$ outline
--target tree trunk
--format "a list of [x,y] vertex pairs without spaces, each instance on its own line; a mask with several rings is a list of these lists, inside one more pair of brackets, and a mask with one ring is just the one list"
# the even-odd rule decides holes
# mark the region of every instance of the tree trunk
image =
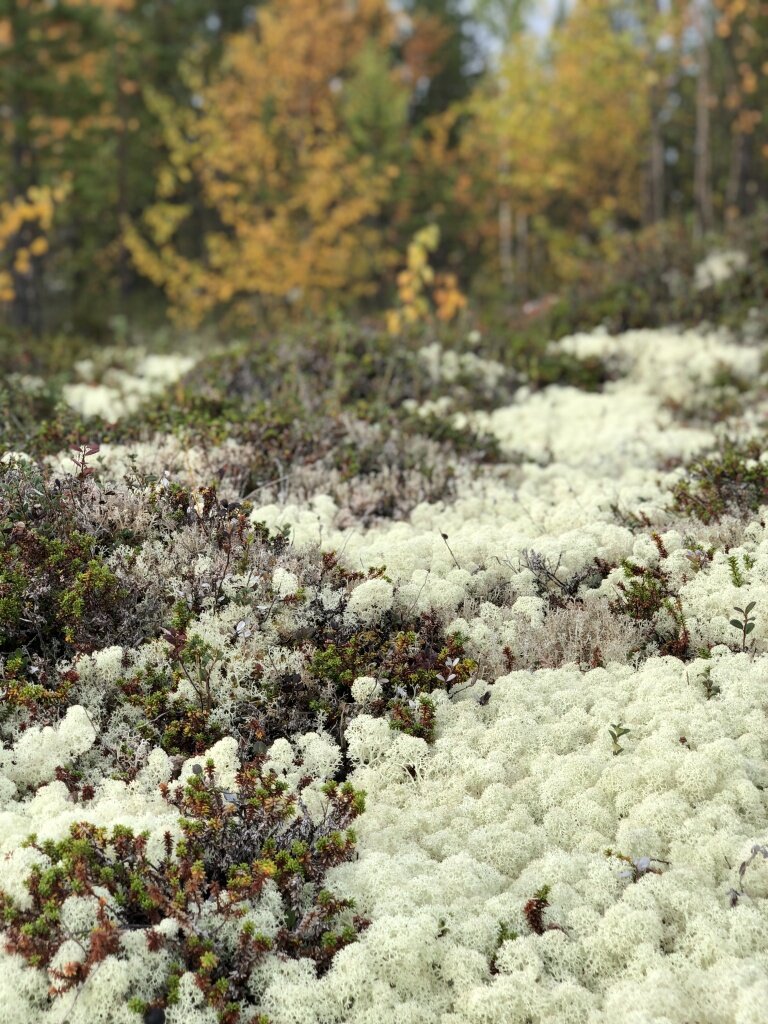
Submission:
[[658,105],[654,102],[651,120],[650,155],[649,205],[650,221],[655,224],[664,219],[664,147],[658,110]]
[[506,298],[510,298],[515,286],[513,224],[513,216],[511,200],[507,194],[507,185],[506,181],[509,171],[509,161],[505,154],[502,158],[500,170],[501,190],[498,213],[499,247],[499,257],[502,289]]
[[124,242],[124,229],[130,211],[128,177],[129,157],[128,112],[122,86],[123,68],[123,42],[119,35],[113,50],[115,81],[116,111],[118,124],[116,145],[117,179],[116,237],[118,238],[117,271],[119,286],[119,312],[125,314],[132,278],[130,256]]
[[[31,128],[25,88],[25,58],[30,44],[28,15],[23,6],[15,0],[11,0],[8,12],[12,44],[20,58],[16,60],[11,74],[10,103],[14,128],[12,151],[12,167],[9,196],[11,200],[25,196],[30,188],[38,182],[31,139]],[[40,260],[34,259],[30,270],[22,274],[12,271],[14,295],[10,317],[18,327],[40,333],[42,328],[40,287],[36,276],[41,272]],[[12,267],[16,252],[30,244],[34,236],[34,230],[26,223],[9,243],[9,256]]]
[[696,86],[696,106],[694,192],[699,230],[704,233],[712,229],[714,222],[714,213],[712,191],[711,143],[710,80],[710,63],[709,42],[705,12],[700,5],[696,8],[699,34],[698,63],[698,72]]
[[524,299],[529,298],[528,273],[528,215],[519,210],[515,219],[517,278],[520,297]]
[[740,204],[745,157],[745,139],[744,134],[734,127],[732,131],[731,140],[729,170],[725,201],[726,207],[726,214],[729,219],[735,219],[744,211]]

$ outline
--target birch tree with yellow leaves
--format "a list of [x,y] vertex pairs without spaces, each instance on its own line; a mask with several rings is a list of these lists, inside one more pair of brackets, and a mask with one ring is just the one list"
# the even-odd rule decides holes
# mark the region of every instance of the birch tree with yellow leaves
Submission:
[[[390,54],[396,26],[385,0],[363,0],[353,5],[334,0],[283,0],[263,7],[253,30],[234,34],[227,43],[219,75],[209,84],[200,81],[194,108],[183,110],[166,104],[163,115],[169,162],[158,183],[157,201],[138,223],[126,224],[126,240],[139,270],[165,290],[176,320],[195,324],[218,306],[234,303],[241,315],[250,316],[273,304],[314,309],[371,293],[377,274],[396,258],[386,249],[381,214],[400,169],[398,161],[407,114],[407,90],[397,77]],[[201,257],[183,247],[195,206],[181,198],[193,186],[203,208]],[[365,77],[365,97],[377,92],[382,118],[369,124],[360,103],[359,77]],[[185,69],[189,81],[197,74],[192,60]]]
[[470,105],[474,120],[464,139],[465,161],[484,167],[488,231],[495,235],[497,272],[505,294],[526,297],[532,274],[539,278],[542,265],[555,280],[566,280],[579,273],[584,240],[594,243],[611,224],[637,224],[641,215],[643,152],[650,122],[642,54],[629,33],[616,26],[610,5],[596,0],[581,0],[545,43],[524,32],[513,35],[494,78]]

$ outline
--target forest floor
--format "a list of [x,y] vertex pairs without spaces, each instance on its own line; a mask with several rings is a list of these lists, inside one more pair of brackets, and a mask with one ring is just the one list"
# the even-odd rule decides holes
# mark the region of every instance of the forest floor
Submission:
[[1,1024],[252,1024],[763,1024],[768,997],[768,371],[763,313],[758,308],[734,324],[579,332],[515,355],[477,332],[394,341],[365,326],[337,325],[300,340],[286,332],[258,349],[243,342],[182,351],[104,350],[46,371],[33,364],[6,378],[0,471],[0,900],[5,930],[0,965]]

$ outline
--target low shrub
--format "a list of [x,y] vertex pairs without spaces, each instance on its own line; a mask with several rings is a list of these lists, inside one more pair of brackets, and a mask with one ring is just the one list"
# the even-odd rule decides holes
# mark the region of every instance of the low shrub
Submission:
[[[120,825],[110,831],[85,822],[73,825],[67,839],[38,843],[34,835],[25,844],[40,855],[41,863],[32,867],[25,884],[30,899],[24,908],[0,891],[0,913],[4,921],[6,951],[19,954],[32,966],[47,969],[54,980],[50,995],[60,995],[83,983],[104,959],[124,955],[120,941],[128,932],[142,931],[149,952],[164,956],[165,979],[154,992],[134,995],[131,1005],[138,1013],[175,1004],[181,975],[190,971],[207,1004],[216,1011],[221,1024],[252,1020],[245,1010],[254,1003],[249,983],[254,968],[267,953],[312,960],[319,974],[327,969],[335,953],[354,940],[368,922],[353,913],[353,901],[337,898],[321,886],[328,870],[353,856],[356,835],[349,825],[364,810],[364,795],[348,785],[326,784],[323,790],[327,805],[320,822],[314,821],[300,797],[263,766],[263,758],[241,766],[234,794],[219,787],[212,760],[175,793],[164,785],[164,794],[180,810],[182,838],[174,843],[170,833],[165,833],[163,858],[154,862],[148,855],[148,833],[137,834]],[[68,961],[61,951],[72,953],[72,937],[62,919],[62,909],[71,896],[93,901],[93,921],[76,940],[80,955]],[[256,929],[250,916],[270,884],[279,892],[280,911],[271,935]]]
[[726,440],[719,449],[697,458],[687,467],[686,476],[673,487],[673,507],[677,512],[695,517],[707,524],[717,521],[727,514],[744,517],[757,511],[761,505],[768,503],[768,462],[761,461],[765,446],[755,439],[744,443]]

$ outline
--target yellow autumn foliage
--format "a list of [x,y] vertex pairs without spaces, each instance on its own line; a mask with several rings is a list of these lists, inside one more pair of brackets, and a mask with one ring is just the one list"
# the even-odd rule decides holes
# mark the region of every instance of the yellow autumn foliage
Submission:
[[398,334],[407,326],[429,322],[435,319],[448,323],[467,307],[467,299],[460,289],[456,275],[451,273],[436,273],[430,263],[430,257],[437,251],[440,241],[440,231],[438,225],[430,224],[416,233],[407,248],[406,266],[396,277],[398,300],[396,308],[388,310],[385,315],[387,330],[392,334]]
[[16,279],[34,273],[34,261],[47,253],[50,245],[48,236],[52,228],[56,209],[66,198],[71,188],[66,181],[54,186],[32,186],[23,194],[0,204],[0,304],[12,303],[16,294]]
[[583,253],[576,253],[582,238],[593,238],[615,223],[640,220],[650,115],[650,81],[647,55],[630,33],[619,30],[612,17],[615,5],[605,0],[579,0],[547,41],[546,52],[540,39],[523,31],[515,36],[501,57],[497,75],[471,97],[468,107],[472,120],[462,139],[462,158],[468,169],[469,201],[480,214],[480,204],[486,204],[481,228],[489,261],[505,259],[518,275],[525,272],[531,244],[556,279],[570,280],[583,263]]
[[[354,5],[335,0],[283,0],[260,9],[255,29],[234,34],[227,42],[220,73],[209,85],[198,80],[198,109],[179,111],[158,97],[147,97],[163,121],[169,166],[158,182],[158,203],[147,211],[139,224],[126,225],[125,240],[138,269],[166,291],[176,321],[195,324],[220,304],[239,300],[247,310],[257,304],[293,303],[309,309],[321,307],[332,297],[355,298],[371,293],[378,269],[387,264],[387,254],[377,217],[392,185],[391,165],[379,167],[372,154],[356,150],[345,128],[343,102],[350,71],[364,47],[376,46],[386,55],[395,27],[386,0],[362,0]],[[179,238],[188,212],[179,195],[190,180],[200,189],[213,226],[204,232],[204,261],[186,258]],[[197,74],[192,62],[185,71],[189,81]]]

